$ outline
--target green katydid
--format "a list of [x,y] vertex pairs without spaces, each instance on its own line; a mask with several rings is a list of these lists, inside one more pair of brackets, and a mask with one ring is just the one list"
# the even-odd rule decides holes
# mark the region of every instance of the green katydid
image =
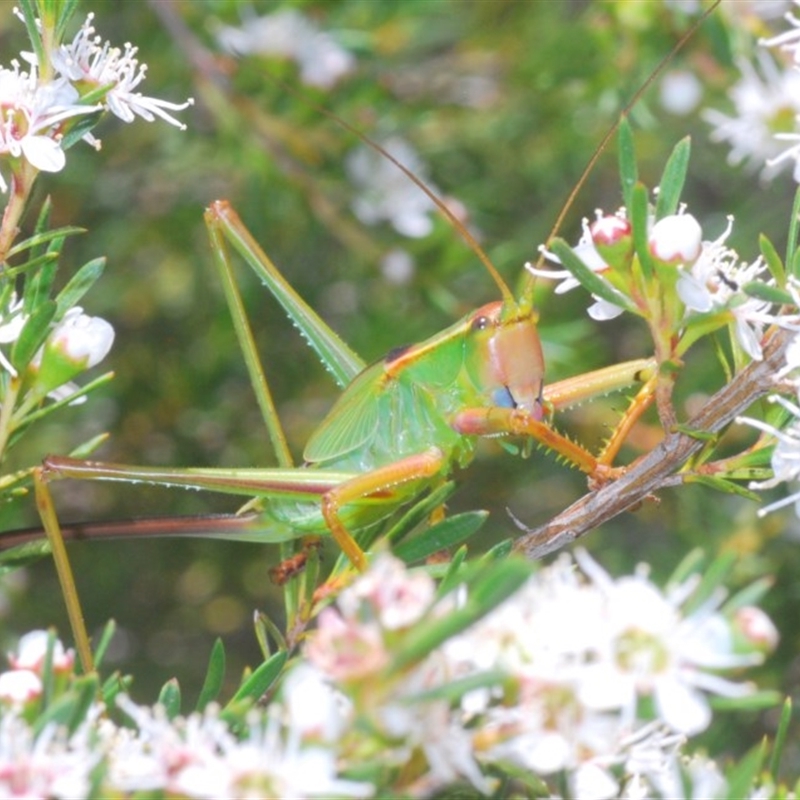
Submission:
[[[606,476],[627,428],[652,399],[653,361],[638,359],[545,387],[543,359],[530,292],[517,301],[478,245],[472,243],[498,286],[503,299],[483,306],[425,342],[396,350],[368,367],[300,297],[255,242],[228,203],[217,201],[206,211],[206,222],[236,327],[281,467],[273,469],[179,469],[140,467],[49,456],[37,476],[37,498],[59,571],[83,664],[90,665],[91,655],[60,530],[46,483],[56,478],[123,481],[212,490],[258,498],[263,507],[258,513],[227,517],[127,523],[95,528],[90,524],[74,529],[82,537],[154,533],[222,536],[235,540],[279,542],[314,534],[330,534],[355,568],[363,570],[367,559],[353,536],[443,482],[454,468],[470,463],[479,437],[509,435],[529,437],[560,453],[590,476]],[[254,344],[233,275],[226,242],[230,242],[266,284],[345,390],[304,448],[304,466],[294,468],[263,372],[255,358]],[[557,409],[591,396],[638,382],[646,381],[619,430],[598,457],[553,430],[544,420],[546,408]],[[14,546],[30,536],[3,536],[2,547]]]
[[[263,516],[235,518],[222,525],[224,536],[275,543],[309,534],[331,534],[351,563],[361,571],[367,560],[352,536],[444,480],[455,468],[469,465],[479,437],[509,435],[531,437],[559,453],[591,476],[603,476],[621,443],[615,439],[599,458],[554,431],[543,419],[546,407],[559,408],[601,392],[622,388],[651,375],[653,363],[645,358],[613,366],[545,389],[543,357],[530,296],[517,301],[492,265],[485,261],[504,298],[481,307],[423,343],[398,349],[368,366],[303,302],[246,230],[229,204],[218,200],[205,212],[211,239],[245,352],[252,352],[248,326],[232,277],[226,238],[266,283],[345,390],[305,446],[302,467],[294,468],[263,374],[254,364],[252,376],[271,427],[272,440],[282,467],[275,469],[183,469],[136,467],[52,456],[45,460],[41,478],[78,478],[140,482],[205,489],[263,498]],[[652,392],[646,387],[641,397],[648,398]],[[639,414],[646,400],[634,407]]]

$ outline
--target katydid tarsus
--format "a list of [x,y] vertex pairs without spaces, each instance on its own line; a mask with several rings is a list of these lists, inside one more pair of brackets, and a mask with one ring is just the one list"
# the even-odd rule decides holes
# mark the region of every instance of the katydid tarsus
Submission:
[[[40,471],[37,488],[44,519],[56,551],[61,538],[46,483],[54,478],[109,480],[198,488],[258,498],[261,506],[257,513],[211,520],[190,520],[172,527],[171,532],[273,542],[290,540],[309,534],[331,534],[352,564],[361,570],[367,562],[353,535],[420,496],[470,461],[479,438],[509,435],[534,439],[561,454],[591,476],[601,480],[613,474],[613,462],[625,430],[652,398],[653,364],[647,359],[630,362],[549,386],[544,385],[544,370],[530,280],[517,300],[477,244],[472,243],[499,290],[500,299],[483,306],[440,333],[419,344],[393,352],[369,367],[304,303],[253,240],[230,207],[222,201],[209,207],[206,217],[217,262],[259,401],[267,419],[280,467],[273,469],[160,469],[49,457]],[[302,467],[294,466],[262,371],[256,365],[255,352],[232,272],[226,241],[233,245],[267,285],[345,391],[306,445]],[[548,413],[594,395],[644,379],[645,383],[623,424],[599,457],[556,433],[545,420]],[[80,621],[71,613],[76,639],[87,641]],[[79,648],[85,665],[92,663],[87,643]],[[117,535],[144,529],[123,524]],[[93,536],[92,526],[83,526],[82,536]],[[441,211],[453,218],[439,200]]]

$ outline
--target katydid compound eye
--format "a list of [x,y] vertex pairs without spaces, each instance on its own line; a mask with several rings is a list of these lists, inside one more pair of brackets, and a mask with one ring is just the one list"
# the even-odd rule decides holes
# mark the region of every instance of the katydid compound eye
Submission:
[[475,318],[472,323],[472,330],[480,331],[485,329],[490,326],[490,321],[488,317],[482,315]]

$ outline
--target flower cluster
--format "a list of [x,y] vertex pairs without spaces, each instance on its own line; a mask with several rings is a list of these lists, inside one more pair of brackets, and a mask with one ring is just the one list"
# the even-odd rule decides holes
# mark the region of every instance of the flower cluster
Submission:
[[[730,89],[729,96],[734,109],[731,115],[715,109],[707,109],[702,116],[714,127],[711,136],[712,140],[726,142],[731,148],[728,159],[731,164],[745,163],[760,170],[762,179],[773,179],[787,164],[794,164],[794,179],[800,181],[800,135],[797,131],[800,118],[800,20],[794,13],[788,12],[783,16],[789,24],[789,30],[758,40],[761,46],[774,49],[774,55],[760,50],[751,59],[740,55],[736,61],[741,79]],[[795,6],[800,6],[799,0],[793,0]]]
[[[25,168],[20,159],[38,171],[57,172],[65,166],[64,141],[72,123],[106,109],[127,123],[138,117],[150,121],[158,117],[178,127],[185,127],[168,112],[182,110],[192,103],[192,99],[180,104],[147,97],[135,91],[146,75],[146,65],[139,63],[136,57],[137,49],[127,44],[123,51],[101,40],[92,25],[93,15],[89,15],[71,43],[61,44],[48,53],[49,63],[40,65],[32,52],[21,55],[29,63],[26,71],[16,59],[9,68],[0,68],[0,154],[9,160],[12,173],[16,178]],[[81,138],[96,147],[100,144],[88,131]],[[7,191],[7,181],[0,174],[0,189]]]
[[[568,779],[571,797],[598,798],[649,796],[676,797],[688,776],[678,753],[686,738],[706,728],[711,718],[706,693],[735,697],[752,692],[752,686],[728,681],[720,673],[757,663],[778,638],[769,619],[753,606],[723,613],[721,591],[690,612],[682,611],[697,587],[697,579],[675,584],[664,593],[642,571],[615,581],[584,553],[577,554],[578,567],[567,557],[542,571],[477,624],[449,637],[438,648],[409,657],[420,625],[441,624],[469,601],[463,587],[439,599],[433,580],[384,554],[320,616],[318,630],[310,634],[303,656],[284,676],[279,695],[261,714],[253,711],[235,734],[215,705],[191,716],[170,718],[163,708],[147,709],[118,694],[115,704],[130,723],[118,726],[103,704],[95,701],[71,733],[51,721],[34,734],[30,722],[42,700],[41,684],[25,683],[21,675],[40,676],[47,655],[53,672],[70,672],[73,657],[43,631],[28,635],[10,659],[13,669],[0,677],[0,794],[83,797],[94,792],[166,792],[169,796],[198,798],[239,796],[376,797],[383,791],[421,798],[465,779],[484,794],[493,791],[492,766],[512,766],[545,784],[560,775]],[[725,783],[712,764],[697,762],[695,782]]]
[[[664,314],[660,313],[661,321],[672,330],[681,331],[699,315],[718,315],[721,324],[731,324],[737,346],[752,359],[761,360],[761,340],[765,326],[778,321],[772,303],[749,296],[744,287],[753,282],[770,282],[767,266],[762,256],[751,263],[741,261],[736,251],[725,244],[732,231],[733,218],[729,215],[727,228],[715,240],[705,240],[700,223],[682,207],[676,213],[657,220],[648,219],[647,245],[650,256],[659,267],[659,293],[653,293],[636,283],[636,275],[642,273],[630,267],[633,255],[631,227],[624,208],[608,216],[597,210],[595,222],[583,221],[583,234],[573,252],[606,286],[608,295],[596,299],[587,312],[595,320],[613,319],[627,309],[635,311],[650,321],[657,317],[655,303],[674,317],[664,320]],[[561,281],[554,291],[562,293],[580,285],[581,281],[569,270],[538,269],[529,264],[525,267],[535,276]],[[676,303],[664,303],[674,290]],[[616,302],[607,296],[616,294],[620,299]],[[549,258],[559,260],[557,256],[545,251]]]
[[[534,577],[526,586],[477,625],[447,641],[441,649],[401,671],[392,656],[421,621],[445,615],[465,600],[456,595],[434,604],[435,587],[424,574],[410,574],[388,556],[378,559],[369,573],[341,595],[337,609],[327,609],[306,648],[306,658],[346,696],[352,718],[381,738],[383,764],[418,764],[412,794],[428,794],[459,778],[486,792],[492,785],[483,768],[496,763],[512,764],[545,780],[559,773],[569,776],[573,797],[616,797],[622,781],[635,779],[668,794],[676,754],[685,738],[707,728],[711,718],[706,692],[739,698],[753,690],[749,685],[729,682],[717,673],[757,663],[762,659],[753,639],[745,651],[737,650],[735,631],[739,613],[755,613],[763,620],[770,646],[776,644],[775,630],[760,611],[746,608],[729,617],[719,611],[722,597],[718,594],[689,614],[681,610],[698,584],[693,579],[661,592],[643,572],[615,581],[583,552],[577,556],[581,571],[566,557]],[[446,687],[463,682],[473,686],[455,701]]]
[[300,67],[300,78],[306,84],[324,89],[329,89],[355,68],[355,57],[340,45],[331,34],[320,30],[305,16],[296,9],[283,9],[274,13],[248,19],[239,27],[221,26],[216,33],[220,45],[230,52],[241,55],[253,55],[276,56],[293,60]]

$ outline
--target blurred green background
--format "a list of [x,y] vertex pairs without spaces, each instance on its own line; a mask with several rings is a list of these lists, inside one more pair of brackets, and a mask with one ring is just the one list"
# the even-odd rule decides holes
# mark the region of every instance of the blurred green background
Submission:
[[[97,32],[114,43],[135,42],[150,70],[142,93],[178,101],[193,95],[197,105],[179,114],[189,129],[106,119],[97,132],[104,144],[99,154],[82,145],[70,151],[65,172],[41,178],[39,192],[53,195],[56,224],[79,224],[89,230],[66,248],[65,273],[97,255],[108,256],[108,271],[83,305],[115,325],[117,341],[106,363],[118,376],[103,392],[31,433],[6,466],[22,467],[107,429],[112,437],[97,455],[108,460],[148,465],[265,466],[274,463],[213,270],[201,212],[211,200],[227,197],[300,294],[368,361],[394,346],[428,337],[472,308],[496,298],[494,283],[448,224],[432,214],[433,231],[422,239],[404,237],[389,224],[367,225],[352,212],[363,191],[347,170],[360,142],[297,96],[307,96],[380,141],[399,136],[416,150],[426,179],[466,208],[470,225],[509,282],[519,279],[523,263],[535,257],[584,165],[625,104],[696,18],[676,2],[489,2],[365,0],[281,4],[193,0],[188,2],[84,3],[81,10],[96,12]],[[259,657],[251,622],[256,607],[280,619],[280,596],[266,574],[278,559],[277,548],[221,542],[152,540],[74,544],[70,549],[90,627],[96,631],[112,616],[121,628],[111,655],[114,666],[135,675],[134,698],[152,701],[164,680],[177,675],[189,701],[194,702],[215,636],[224,637],[232,685]],[[698,105],[682,116],[665,110],[658,80],[633,112],[641,176],[652,187],[675,141],[691,134],[694,152],[685,198],[712,240],[722,232],[728,212],[737,215],[731,243],[745,259],[756,257],[758,233],[767,233],[782,252],[794,186],[788,174],[766,185],[754,173],[728,166],[725,147],[711,143],[699,109],[726,106],[734,53],[760,31],[742,3],[710,18],[668,67],[697,75],[704,91]],[[689,488],[614,521],[585,539],[603,565],[617,574],[646,559],[663,579],[692,547],[737,553],[734,580],[743,584],[766,571],[776,575],[776,587],[765,604],[782,631],[781,651],[766,669],[764,683],[791,694],[797,685],[797,520],[788,514],[757,521],[753,503]],[[490,442],[462,481],[451,509],[486,508],[493,513],[475,549],[516,533],[505,508],[532,525],[546,520],[583,494],[586,480],[545,454],[521,462]],[[338,395],[334,384],[268,294],[242,268],[241,278],[266,368],[295,454]],[[595,324],[584,314],[589,298],[580,290],[558,297],[541,281],[537,291],[550,380],[647,353],[647,336],[635,319]],[[218,45],[219,29],[287,7],[300,11],[354,56],[354,69],[327,88],[304,85],[293,60],[254,56],[235,60]],[[237,500],[211,494],[133,486],[69,482],[54,487],[63,520],[235,510]],[[10,585],[3,641],[7,649],[21,631],[53,624],[70,639],[53,565],[44,559]],[[578,241],[581,217],[621,204],[613,145],[601,158],[561,229],[567,240]],[[691,353],[678,390],[683,414],[724,380],[710,348]],[[561,425],[587,444],[599,444],[625,402],[619,396],[566,414]],[[5,65],[25,44],[23,28],[4,3],[0,8],[0,41]],[[741,747],[772,726],[772,714],[737,715],[728,744]],[[2,529],[35,524],[33,502],[27,498],[2,511]],[[414,268],[398,276],[386,269],[385,258],[396,250]]]

